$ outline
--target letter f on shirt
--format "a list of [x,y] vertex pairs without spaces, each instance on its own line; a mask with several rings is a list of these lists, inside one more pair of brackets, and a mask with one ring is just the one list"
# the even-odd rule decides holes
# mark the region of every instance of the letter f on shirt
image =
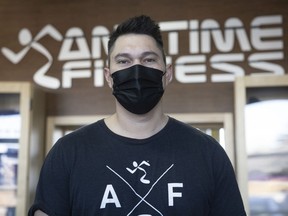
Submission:
[[183,183],[168,183],[168,202],[169,206],[174,206],[174,198],[177,197],[182,197],[182,193],[180,192],[174,192],[174,188],[179,187],[183,188],[181,187],[183,187]]

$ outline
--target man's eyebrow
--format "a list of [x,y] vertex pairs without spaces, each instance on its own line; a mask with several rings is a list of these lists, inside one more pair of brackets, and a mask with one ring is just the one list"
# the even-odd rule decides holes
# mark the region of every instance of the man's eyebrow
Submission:
[[[146,51],[140,54],[142,55],[139,56],[144,57],[149,55],[153,55],[159,57],[160,57],[159,54],[153,51]],[[115,58],[113,59],[116,59],[120,57],[131,58],[132,58],[131,54],[127,53],[119,53],[113,57]]]
[[120,57],[126,57],[130,58],[132,56],[128,53],[119,53],[113,57],[115,58],[113,59],[116,59]]
[[153,51],[148,51],[144,52],[140,55],[143,56],[154,55],[158,57],[159,57],[158,53],[157,53]]

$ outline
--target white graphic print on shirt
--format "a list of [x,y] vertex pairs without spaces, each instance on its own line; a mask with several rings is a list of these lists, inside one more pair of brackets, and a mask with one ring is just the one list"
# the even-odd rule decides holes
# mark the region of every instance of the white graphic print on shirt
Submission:
[[140,170],[144,172],[144,174],[141,178],[140,181],[144,184],[150,184],[150,181],[146,179],[143,179],[146,177],[147,173],[144,168],[140,167],[143,165],[150,166],[149,162],[143,161],[142,161],[139,166],[138,164],[135,160],[133,163],[133,166],[136,168],[132,170],[130,168],[126,168],[126,170],[127,170],[132,174],[133,174],[138,170]]
[[[131,210],[127,215],[128,216],[132,214],[137,208],[143,202],[160,215],[163,215],[153,204],[148,202],[146,198],[152,191],[153,189],[166,174],[173,168],[174,164],[170,165],[157,179],[153,184],[147,179],[145,179],[147,173],[144,166],[150,166],[149,161],[143,161],[139,164],[135,161],[132,162],[134,169],[126,168],[127,171],[132,175],[137,172],[141,171],[143,174],[139,180],[141,183],[146,185],[151,184],[151,186],[147,193],[143,196],[139,195],[137,192],[125,178],[112,168],[106,164],[107,169],[113,173],[125,183],[135,195],[141,199]],[[107,204],[114,204],[116,208],[122,208],[116,192],[111,184],[107,184],[102,200],[101,204],[100,209],[105,209]],[[174,206],[174,198],[181,198],[183,193],[179,192],[175,192],[173,188],[183,188],[183,183],[167,183],[168,199],[168,206]],[[150,216],[150,214],[142,214],[138,216]]]

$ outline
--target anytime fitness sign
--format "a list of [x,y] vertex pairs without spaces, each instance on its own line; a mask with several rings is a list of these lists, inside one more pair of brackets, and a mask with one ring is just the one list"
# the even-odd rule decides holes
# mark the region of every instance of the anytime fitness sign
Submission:
[[[206,19],[202,21],[198,20],[167,21],[159,23],[161,30],[168,37],[167,62],[174,64],[175,78],[179,83],[204,83],[210,81],[215,83],[218,82],[233,82],[236,76],[243,76],[246,74],[244,68],[239,65],[251,68],[252,74],[267,74],[281,75],[285,73],[284,67],[274,62],[284,59],[283,24],[283,17],[280,15],[271,15],[269,16],[260,16],[256,17],[251,21],[250,25],[245,28],[243,22],[238,18],[228,18],[224,24],[224,29],[216,20],[210,19]],[[94,87],[104,87],[104,78],[103,69],[107,55],[107,45],[110,31],[104,26],[95,26],[91,32],[91,47],[88,46],[88,42],[81,28],[75,27],[69,28],[64,36],[53,25],[46,25],[41,29],[37,35],[33,38],[29,29],[25,28],[21,29],[18,36],[19,42],[23,47],[20,51],[16,52],[6,47],[2,47],[1,51],[4,56],[14,64],[19,63],[25,56],[29,50],[33,49],[47,58],[47,62],[33,74],[33,80],[39,85],[51,89],[68,88],[72,88],[73,79],[93,79]],[[55,60],[49,51],[49,47],[45,47],[41,44],[40,39],[47,35],[57,41],[61,42],[61,47],[56,61],[62,62],[61,80],[52,76],[47,74],[51,66]],[[187,55],[180,54],[180,47],[179,34],[187,34],[188,41],[184,41],[187,45]],[[207,65],[213,69],[209,76],[207,72],[208,70]],[[239,47],[239,52],[234,51],[236,43]],[[212,55],[212,47],[218,52]],[[77,49],[72,48],[73,44],[77,44]],[[250,29],[248,33],[246,29]]]

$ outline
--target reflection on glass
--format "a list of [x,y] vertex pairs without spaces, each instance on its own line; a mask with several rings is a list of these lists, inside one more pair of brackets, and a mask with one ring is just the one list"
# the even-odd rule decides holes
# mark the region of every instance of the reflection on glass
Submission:
[[269,101],[257,102],[246,105],[245,110],[245,120],[246,146],[248,157],[248,165],[250,216],[288,216],[288,100],[267,100]]

